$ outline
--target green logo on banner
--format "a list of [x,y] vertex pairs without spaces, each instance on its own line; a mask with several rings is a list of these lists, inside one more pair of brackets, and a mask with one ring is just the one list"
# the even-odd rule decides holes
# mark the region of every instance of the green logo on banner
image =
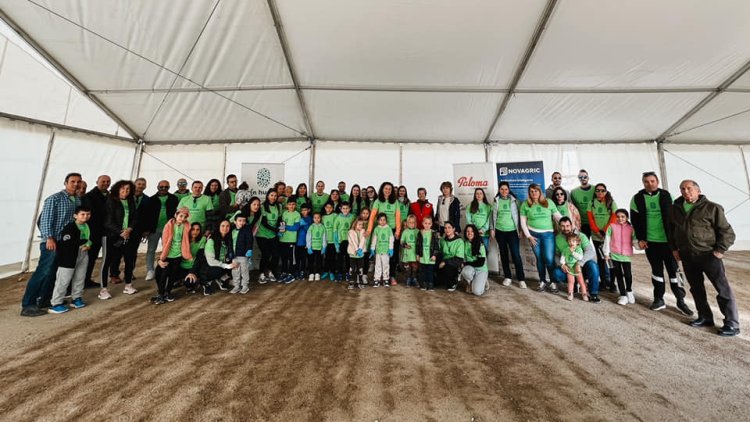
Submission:
[[266,189],[270,185],[271,179],[271,171],[266,168],[260,168],[257,173],[257,182],[258,186],[262,189]]

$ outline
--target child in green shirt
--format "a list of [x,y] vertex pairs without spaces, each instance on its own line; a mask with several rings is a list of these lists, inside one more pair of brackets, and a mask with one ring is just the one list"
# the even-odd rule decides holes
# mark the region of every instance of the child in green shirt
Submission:
[[297,232],[300,226],[301,216],[296,210],[297,205],[296,201],[287,201],[285,205],[286,209],[282,214],[281,219],[283,223],[280,228],[279,234],[280,240],[280,254],[282,267],[281,280],[285,283],[292,283],[296,277],[292,274],[294,270],[294,252],[297,240]]
[[386,213],[379,213],[377,217],[378,226],[372,232],[371,248],[370,257],[375,257],[375,269],[373,277],[374,281],[373,287],[379,287],[381,283],[386,287],[390,287],[390,265],[389,261],[394,252],[393,248],[394,242],[394,237],[392,229],[388,224]]
[[354,215],[350,213],[351,209],[349,203],[344,201],[340,203],[340,207],[341,213],[337,215],[334,221],[334,245],[337,256],[335,281],[342,281],[344,278],[349,281],[350,256],[347,252],[348,244],[348,233],[351,226],[355,219]]
[[321,277],[323,281],[328,277],[331,281],[335,280],[336,260],[337,256],[334,241],[334,226],[337,215],[334,212],[334,203],[330,201],[324,205],[324,213],[322,216],[322,224],[325,226],[328,243],[325,251],[323,273]]
[[322,279],[320,273],[322,265],[322,259],[325,254],[327,246],[327,240],[326,227],[321,223],[322,219],[320,212],[313,213],[313,222],[308,229],[306,237],[306,242],[307,252],[309,256],[309,281],[318,281]]
[[406,227],[401,236],[401,261],[407,273],[406,287],[418,287],[417,278],[418,267],[416,242],[419,232],[416,227],[417,225],[416,217],[412,214],[406,218]]
[[575,233],[571,233],[565,237],[569,248],[562,249],[560,261],[561,267],[567,275],[567,280],[568,300],[573,300],[573,292],[576,281],[578,281],[584,302],[589,300],[586,286],[581,269],[581,261],[583,258],[583,250],[579,236]]

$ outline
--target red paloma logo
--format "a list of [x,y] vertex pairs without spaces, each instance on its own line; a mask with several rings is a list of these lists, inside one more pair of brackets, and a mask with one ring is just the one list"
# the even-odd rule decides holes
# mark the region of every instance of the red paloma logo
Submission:
[[463,176],[457,180],[458,187],[467,187],[484,188],[488,187],[488,181],[484,180],[479,180],[475,181],[472,176],[468,178]]

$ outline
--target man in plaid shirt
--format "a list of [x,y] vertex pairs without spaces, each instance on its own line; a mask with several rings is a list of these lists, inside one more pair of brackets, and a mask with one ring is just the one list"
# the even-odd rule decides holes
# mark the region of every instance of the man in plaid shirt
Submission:
[[76,194],[82,179],[80,173],[70,173],[65,177],[64,190],[54,194],[45,199],[40,218],[37,223],[41,233],[40,256],[37,268],[29,281],[23,298],[21,315],[31,317],[47,314],[39,308],[49,305],[56,275],[56,247],[64,227],[73,220],[73,215],[76,208],[81,205],[81,199]]

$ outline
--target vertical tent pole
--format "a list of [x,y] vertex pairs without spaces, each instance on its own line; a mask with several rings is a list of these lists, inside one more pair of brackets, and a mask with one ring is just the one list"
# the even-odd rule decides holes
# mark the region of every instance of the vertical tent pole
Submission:
[[484,145],[485,162],[489,163],[490,161],[490,150],[491,146],[489,142],[485,142]]
[[131,170],[131,181],[139,177],[141,161],[142,161],[143,149],[144,142],[141,140],[139,140],[136,148],[134,153],[132,169]]
[[657,141],[657,149],[659,165],[660,173],[661,184],[664,189],[669,190],[667,170],[665,156],[664,152],[663,141]]
[[314,138],[309,138],[310,145],[309,168],[309,176],[308,193],[308,197],[311,191],[314,191],[315,175],[316,148],[316,142]]
[[227,155],[228,145],[224,143],[223,154],[223,167],[222,174],[225,179],[223,180],[226,180],[227,172]]
[[746,178],[747,179],[748,187],[748,194],[750,197],[750,172],[748,169],[747,161],[744,154],[744,147],[740,144],[739,148],[742,160]]
[[403,143],[399,143],[399,169],[398,184],[399,186],[403,185]]
[[32,216],[32,223],[28,238],[26,252],[24,259],[22,263],[21,272],[23,273],[28,271],[30,267],[31,253],[33,243],[33,239],[36,228],[37,215],[39,215],[44,188],[48,171],[51,154],[54,145],[55,135],[55,131],[52,129],[47,148],[44,165],[42,171],[37,193],[35,210]]

